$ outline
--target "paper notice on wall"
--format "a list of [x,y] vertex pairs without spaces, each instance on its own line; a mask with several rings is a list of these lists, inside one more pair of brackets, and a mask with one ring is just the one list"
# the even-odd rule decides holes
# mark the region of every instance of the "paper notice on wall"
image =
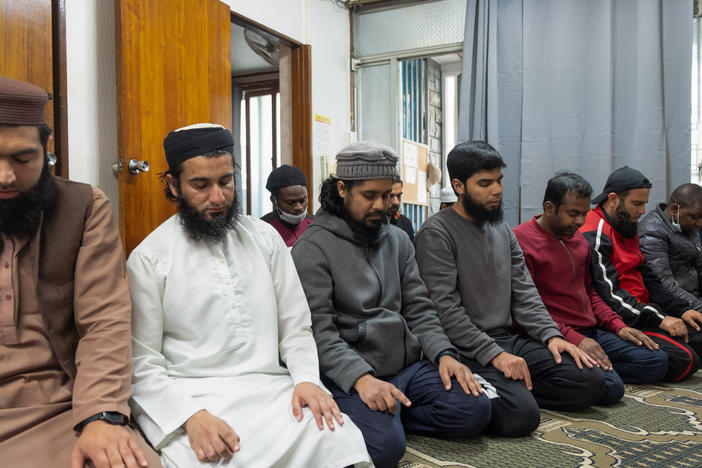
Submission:
[[404,182],[410,184],[415,184],[416,182],[416,168],[414,167],[405,166],[404,171],[405,169],[405,178]]
[[319,163],[319,182],[325,180],[334,170],[333,159],[330,152],[330,136],[331,118],[317,114],[315,114],[313,128],[314,137],[313,144],[313,153]]
[[426,187],[427,179],[427,175],[426,171],[421,171],[417,171],[417,201],[422,204],[427,203],[427,191]]
[[418,162],[418,148],[413,144],[404,140],[403,145],[403,164],[407,167],[417,168]]
[[314,154],[319,157],[326,155],[330,155],[329,143],[330,135],[331,118],[315,114],[314,119]]

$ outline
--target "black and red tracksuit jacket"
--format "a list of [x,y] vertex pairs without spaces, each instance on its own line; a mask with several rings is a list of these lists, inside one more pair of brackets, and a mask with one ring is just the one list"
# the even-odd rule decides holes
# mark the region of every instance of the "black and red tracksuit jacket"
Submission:
[[606,213],[599,206],[588,213],[585,223],[580,229],[592,250],[590,269],[594,285],[599,295],[611,309],[617,312],[627,325],[638,328],[658,328],[665,315],[679,317],[689,308],[685,302],[680,300],[670,293],[644,263],[644,257],[639,248],[638,234],[631,238],[625,237],[613,227]]

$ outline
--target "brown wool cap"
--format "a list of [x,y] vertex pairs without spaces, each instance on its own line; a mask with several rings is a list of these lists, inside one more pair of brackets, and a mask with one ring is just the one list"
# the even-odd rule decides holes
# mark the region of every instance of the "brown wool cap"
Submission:
[[38,86],[6,77],[0,76],[0,124],[27,125],[37,125],[46,124],[45,107],[50,95],[44,90]]

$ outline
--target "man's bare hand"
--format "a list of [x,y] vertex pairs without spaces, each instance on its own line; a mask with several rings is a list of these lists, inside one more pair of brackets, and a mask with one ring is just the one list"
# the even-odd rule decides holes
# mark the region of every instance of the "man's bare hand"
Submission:
[[239,441],[239,437],[233,429],[223,420],[209,413],[203,409],[192,415],[183,425],[187,433],[189,442],[199,461],[204,462],[216,462],[221,459],[230,460],[234,454],[240,450]]
[[472,394],[477,397],[484,391],[473,375],[469,368],[449,355],[443,355],[439,361],[439,374],[444,385],[447,391],[451,389],[451,376],[455,377],[463,390],[467,394]]
[[658,327],[675,337],[682,337],[687,344],[688,341],[688,336],[687,329],[685,325],[685,322],[681,319],[666,315]]
[[623,339],[631,342],[639,346],[644,346],[650,350],[659,350],[659,345],[641,331],[637,329],[631,327],[625,326],[618,332],[618,336]]
[[583,364],[588,367],[591,368],[597,365],[596,361],[591,358],[583,351],[576,346],[559,337],[553,337],[548,340],[547,346],[553,355],[554,361],[559,365],[562,361],[561,353],[566,352],[572,356],[579,370],[583,368]]
[[522,358],[506,352],[502,352],[491,360],[491,364],[505,375],[506,378],[517,380],[523,380],[528,390],[532,390],[532,384],[530,375],[526,361]]
[[331,431],[335,430],[334,419],[341,425],[345,424],[337,404],[331,396],[323,390],[319,386],[309,382],[301,382],[294,387],[292,399],[293,414],[299,423],[303,419],[302,407],[307,406],[313,414],[318,426],[319,430],[323,430],[323,417]]
[[376,378],[369,374],[365,374],[358,379],[354,385],[355,390],[358,392],[361,399],[372,411],[388,411],[392,414],[396,413],[397,407],[396,398],[405,406],[409,407],[411,404],[410,400],[396,387],[389,383]]
[[126,429],[121,426],[109,424],[103,421],[97,420],[89,423],[84,427],[70,455],[70,468],[84,468],[86,461],[90,459],[96,468],[115,468],[119,467],[134,468],[147,466],[147,461],[142,451]]
[[698,331],[700,331],[700,325],[697,323],[702,323],[702,313],[699,312],[693,309],[690,309],[682,314],[682,320],[688,324],[693,328]]
[[585,336],[578,346],[584,352],[595,361],[600,368],[608,371],[612,370],[612,364],[604,350],[601,347],[594,339],[586,337]]

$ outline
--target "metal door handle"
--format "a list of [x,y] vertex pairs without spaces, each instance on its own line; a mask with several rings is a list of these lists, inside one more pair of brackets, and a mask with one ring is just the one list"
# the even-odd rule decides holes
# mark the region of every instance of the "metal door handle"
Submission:
[[130,159],[128,164],[128,168],[129,172],[136,175],[141,172],[148,172],[150,168],[149,162],[145,160],[141,161],[134,159]]

